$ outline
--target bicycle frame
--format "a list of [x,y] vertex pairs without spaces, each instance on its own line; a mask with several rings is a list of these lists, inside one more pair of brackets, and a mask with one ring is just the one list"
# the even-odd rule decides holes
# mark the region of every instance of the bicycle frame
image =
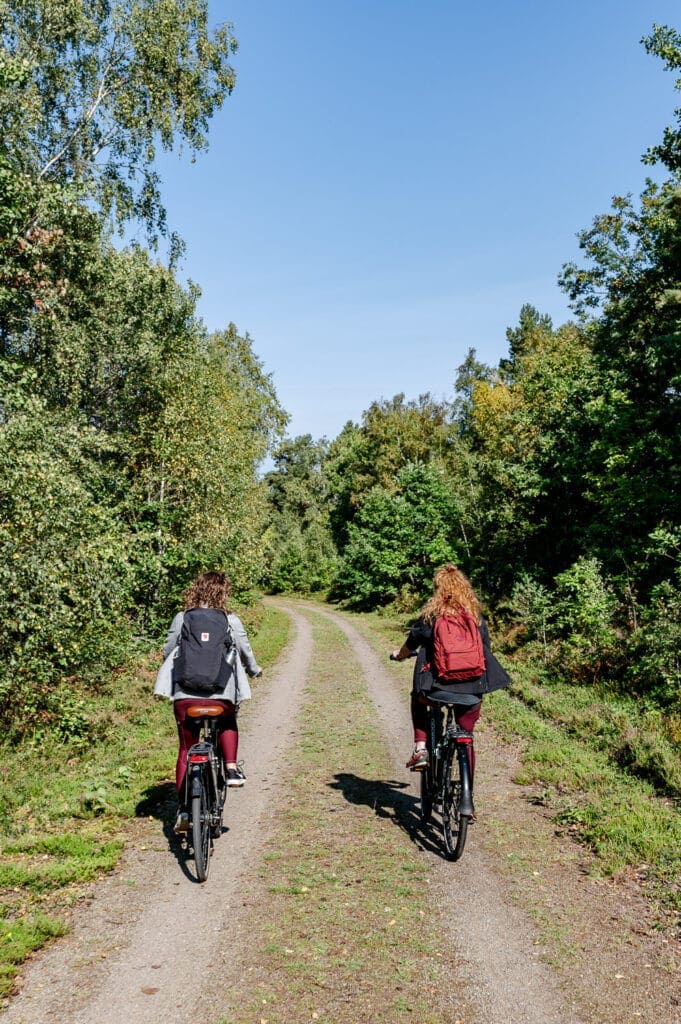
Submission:
[[[436,807],[441,817],[446,850],[450,859],[459,859],[464,848],[468,821],[474,813],[469,756],[469,750],[473,741],[472,734],[457,727],[454,722],[454,705],[428,701],[428,745],[430,753],[429,767],[422,773],[421,788],[421,816],[424,824],[430,820],[432,809]],[[458,776],[454,779],[452,771],[454,753],[456,753]]]
[[217,722],[215,717],[204,717],[200,719],[201,728],[199,741],[191,746],[187,755],[187,769],[185,780],[187,806],[191,806],[191,799],[201,795],[202,789],[205,785],[208,806],[211,812],[211,827],[216,828],[220,825],[224,798],[224,772],[221,764],[222,760],[217,741]]

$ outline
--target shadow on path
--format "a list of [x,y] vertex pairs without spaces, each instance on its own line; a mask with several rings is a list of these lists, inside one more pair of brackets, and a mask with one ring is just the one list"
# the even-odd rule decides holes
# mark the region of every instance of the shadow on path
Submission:
[[366,779],[350,773],[337,773],[334,777],[336,781],[329,784],[330,788],[340,790],[349,803],[365,805],[373,809],[378,817],[389,819],[405,832],[416,847],[446,859],[444,849],[434,833],[433,824],[424,825],[420,816],[419,801],[411,792],[406,792],[409,784],[395,780],[378,780]]
[[174,833],[174,825],[177,809],[177,791],[173,782],[165,782],[147,788],[138,802],[135,809],[136,816],[156,818],[162,823],[163,832],[168,844],[168,848],[176,859],[185,877],[194,883],[199,884],[197,879],[187,866],[187,862],[190,858],[188,842]]

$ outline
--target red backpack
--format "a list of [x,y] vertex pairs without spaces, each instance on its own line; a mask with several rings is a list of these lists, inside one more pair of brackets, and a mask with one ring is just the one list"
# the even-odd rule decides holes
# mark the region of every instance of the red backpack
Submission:
[[456,616],[444,615],[437,617],[433,626],[434,673],[440,678],[454,682],[471,680],[482,675],[486,667],[481,635],[478,625],[470,613],[462,609]]

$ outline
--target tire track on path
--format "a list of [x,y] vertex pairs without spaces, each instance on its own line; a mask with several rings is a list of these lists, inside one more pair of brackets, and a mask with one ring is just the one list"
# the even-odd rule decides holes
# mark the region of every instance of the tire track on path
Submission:
[[259,684],[240,718],[240,751],[246,757],[247,785],[229,796],[225,810],[226,832],[215,845],[208,882],[201,886],[183,873],[171,849],[159,834],[159,823],[151,820],[145,830],[146,845],[130,846],[116,872],[98,885],[92,903],[76,916],[72,932],[40,955],[25,970],[23,988],[0,1019],[6,1024],[163,1024],[186,1024],[200,1011],[202,1019],[215,1020],[221,1006],[214,996],[215,985],[238,981],[239,967],[232,936],[244,930],[243,887],[250,865],[257,864],[264,827],[269,811],[281,794],[281,765],[297,729],[295,718],[312,654],[312,631],[307,618],[287,606],[295,634],[264,684]]
[[[525,915],[510,903],[492,862],[476,841],[473,828],[461,861],[454,864],[442,861],[423,850],[421,855],[432,857],[433,896],[442,911],[449,940],[462,959],[462,977],[452,979],[452,986],[466,985],[478,1024],[583,1024],[584,1017],[561,989],[556,974],[538,958],[542,950],[536,945],[534,932]],[[315,605],[314,611],[330,619],[348,638],[363,668],[370,695],[376,707],[382,731],[399,777],[411,777],[411,794],[418,795],[418,777],[405,771],[404,762],[412,744],[411,726],[406,702],[397,690],[394,676],[361,633],[341,615]],[[477,775],[479,803],[483,808],[486,801],[486,786],[493,768],[488,764]],[[478,744],[481,763],[485,761],[484,744]]]

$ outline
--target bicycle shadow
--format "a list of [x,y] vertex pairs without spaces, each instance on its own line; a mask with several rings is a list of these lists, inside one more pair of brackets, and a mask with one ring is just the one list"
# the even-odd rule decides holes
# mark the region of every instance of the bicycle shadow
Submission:
[[328,783],[329,787],[340,791],[349,803],[365,805],[371,808],[378,817],[388,819],[405,832],[414,845],[427,852],[435,854],[444,860],[444,854],[440,844],[432,836],[432,824],[423,825],[420,815],[420,800],[408,791],[408,783],[395,780],[376,780],[363,778],[354,774],[341,772],[334,776],[335,782]]
[[180,868],[187,879],[195,883],[200,884],[195,876],[188,868],[187,863],[190,858],[187,843],[179,836],[174,833],[174,826],[177,809],[177,792],[174,784],[170,781],[146,788],[135,808],[135,816],[155,818],[161,822],[164,835],[167,841],[169,850],[177,861]]

